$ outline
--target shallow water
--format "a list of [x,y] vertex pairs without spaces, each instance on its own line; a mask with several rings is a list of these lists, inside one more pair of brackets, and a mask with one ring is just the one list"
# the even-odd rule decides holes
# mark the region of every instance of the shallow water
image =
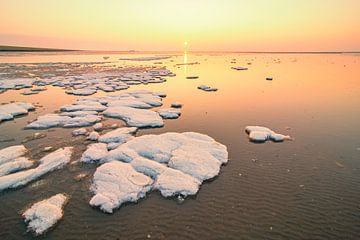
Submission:
[[[53,172],[24,187],[0,193],[0,239],[31,239],[20,213],[31,204],[60,192],[68,193],[71,198],[65,209],[64,217],[55,227],[40,238],[47,239],[168,239],[360,239],[360,123],[360,55],[352,54],[188,54],[177,54],[171,58],[158,61],[123,61],[117,59],[138,56],[138,54],[102,53],[80,53],[34,54],[0,54],[0,63],[9,62],[27,63],[46,62],[109,62],[116,66],[165,66],[177,75],[160,84],[133,85],[127,91],[142,89],[165,92],[164,108],[174,101],[183,102],[182,115],[178,120],[166,120],[163,128],[140,130],[137,135],[174,131],[178,132],[191,131],[207,134],[228,147],[229,163],[222,167],[218,177],[202,185],[198,194],[179,203],[176,199],[165,199],[157,192],[152,192],[135,204],[125,204],[111,216],[89,206],[91,177],[97,166],[72,164],[59,171]],[[38,103],[42,106],[26,116],[0,124],[0,136],[2,140],[0,148],[18,144],[26,137],[36,132],[45,132],[47,137],[25,143],[34,158],[38,159],[45,154],[39,150],[45,146],[58,147],[72,145],[76,147],[75,161],[86,148],[83,137],[71,138],[71,129],[23,130],[27,123],[38,116],[55,111],[62,105],[72,102],[79,97],[65,94],[64,89],[47,86],[48,90],[35,95],[25,96],[20,94],[23,90],[10,90],[0,95],[0,103],[19,101]],[[280,143],[269,142],[262,144],[250,143],[243,129],[248,125],[266,126],[280,133],[291,135],[296,140]],[[218,88],[218,92],[205,92],[196,88],[203,84]],[[237,71],[230,68],[234,66],[249,67],[248,71]],[[79,173],[88,173],[87,177],[80,181],[74,179]],[[124,123],[119,120],[109,119],[105,123]],[[175,65],[184,63],[199,62],[193,65]],[[270,76],[274,77],[271,82],[264,79]],[[199,79],[185,79],[195,75]],[[111,57],[105,61],[103,56]]]

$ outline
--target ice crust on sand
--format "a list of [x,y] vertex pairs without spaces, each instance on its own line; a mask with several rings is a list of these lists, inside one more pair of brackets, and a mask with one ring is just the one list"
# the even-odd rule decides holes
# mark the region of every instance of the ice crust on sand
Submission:
[[22,214],[23,217],[28,225],[28,230],[34,232],[35,235],[40,235],[47,231],[50,228],[56,224],[63,216],[63,209],[68,200],[67,196],[63,194],[57,194],[49,198],[41,201],[34,204]]
[[28,114],[28,112],[35,109],[35,108],[32,104],[23,102],[14,102],[16,103],[12,103],[1,105],[0,106],[0,122],[7,120],[10,120],[17,116]]
[[127,124],[128,126],[135,127],[143,128],[146,127],[161,127],[165,124],[164,123],[162,119],[158,113],[151,110],[143,109],[138,109],[127,107],[109,107],[105,112],[104,110],[104,115],[108,117],[118,118],[124,120]]
[[72,147],[66,147],[57,150],[45,156],[39,160],[39,165],[35,168],[30,169],[18,172],[0,177],[0,191],[10,188],[14,188],[25,185],[30,182],[38,178],[47,173],[61,168],[70,162],[72,151]]
[[179,109],[171,108],[163,108],[165,109],[161,109],[157,111],[162,118],[165,119],[174,119],[178,118],[181,114],[181,111]]
[[27,150],[24,145],[17,145],[15,146],[11,146],[0,150],[0,165],[1,165],[8,162],[13,160],[24,155],[27,151]]
[[145,196],[145,195],[151,188],[153,181],[150,177],[138,172],[129,164],[116,161],[111,161],[113,162],[106,163],[97,168],[93,178],[93,182],[91,186],[91,191],[95,194],[90,201],[90,205],[98,207],[105,212],[112,213],[114,209],[119,207],[122,203],[129,202],[135,202],[139,199]]
[[245,129],[246,133],[249,135],[249,139],[254,142],[264,142],[268,140],[271,140],[277,142],[281,142],[285,140],[290,140],[292,139],[290,136],[286,135],[279,134],[275,132],[268,128],[259,126],[247,126]]

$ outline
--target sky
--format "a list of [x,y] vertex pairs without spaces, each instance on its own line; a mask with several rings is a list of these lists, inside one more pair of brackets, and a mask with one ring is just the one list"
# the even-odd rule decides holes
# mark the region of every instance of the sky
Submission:
[[360,51],[360,0],[100,0],[0,0],[0,45],[9,45],[97,50],[181,51],[184,47],[184,42],[188,42],[188,50],[193,51]]

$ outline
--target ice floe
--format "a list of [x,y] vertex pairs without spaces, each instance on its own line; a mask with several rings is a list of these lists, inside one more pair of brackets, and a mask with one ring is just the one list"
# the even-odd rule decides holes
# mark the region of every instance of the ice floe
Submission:
[[35,108],[32,104],[23,102],[14,102],[16,103],[12,103],[1,105],[0,106],[0,122],[4,121],[5,120],[10,120],[17,116],[28,114],[28,112],[35,109]]
[[163,108],[165,109],[161,109],[157,111],[162,118],[167,119],[176,119],[181,115],[181,111],[179,109],[171,108]]
[[11,146],[0,150],[0,165],[1,165],[15,159],[24,155],[27,151],[27,150],[24,145],[18,145],[14,146]]
[[147,176],[134,170],[130,164],[116,161],[111,161],[113,162],[106,163],[98,167],[93,177],[93,182],[90,190],[95,194],[90,201],[90,205],[98,207],[105,212],[112,213],[114,209],[120,207],[121,204],[127,202],[135,202],[139,199],[145,196],[146,192],[150,190],[152,186],[153,180]]
[[56,194],[56,195],[38,202],[34,204],[22,214],[23,217],[28,225],[28,230],[35,233],[35,235],[40,235],[56,224],[63,216],[63,209],[68,200],[67,196],[63,194]]
[[65,165],[70,162],[72,151],[72,147],[65,147],[67,148],[62,148],[50,153],[44,157],[39,160],[39,165],[35,168],[30,169],[3,176],[0,177],[0,191],[11,188],[14,188],[25,185],[30,182],[38,178],[47,173],[61,168]]
[[96,115],[86,115],[79,117],[73,117],[65,116],[58,114],[47,114],[37,118],[35,121],[27,125],[26,128],[31,129],[45,129],[55,127],[78,127],[89,126],[101,121],[101,117]]
[[100,136],[98,132],[94,131],[93,131],[91,132],[90,132],[87,138],[89,140],[93,141],[97,141]]
[[232,69],[240,71],[248,70],[248,68],[244,67],[232,67]]
[[206,85],[202,85],[198,86],[198,89],[205,91],[209,91],[207,92],[213,91],[217,91],[218,89],[217,88],[213,88]]
[[246,133],[249,135],[249,139],[254,142],[264,142],[268,140],[271,140],[276,142],[280,142],[286,140],[292,140],[291,136],[279,134],[275,132],[268,128],[259,126],[247,126],[245,129]]
[[31,167],[34,163],[34,162],[25,157],[21,157],[14,159],[11,161],[0,165],[0,177],[8,174]]
[[127,124],[128,126],[135,127],[143,128],[146,127],[161,127],[165,124],[164,123],[162,119],[158,113],[151,110],[143,109],[139,109],[127,107],[109,107],[108,109],[104,111],[104,115],[108,117],[117,118],[124,120]]
[[88,133],[86,128],[79,128],[81,129],[76,129],[72,131],[72,135],[74,136],[85,135]]
[[179,102],[173,102],[172,104],[171,102],[171,107],[174,108],[182,108],[183,104]]

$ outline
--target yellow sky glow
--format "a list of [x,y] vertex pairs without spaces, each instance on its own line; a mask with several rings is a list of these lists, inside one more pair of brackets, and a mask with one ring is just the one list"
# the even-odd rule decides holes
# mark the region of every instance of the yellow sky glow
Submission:
[[13,45],[83,49],[112,50],[149,50],[178,51],[184,49],[184,42],[188,42],[187,49],[197,51],[353,51],[360,50],[360,0],[354,0],[236,0],[101,0],[0,0],[0,45]]

